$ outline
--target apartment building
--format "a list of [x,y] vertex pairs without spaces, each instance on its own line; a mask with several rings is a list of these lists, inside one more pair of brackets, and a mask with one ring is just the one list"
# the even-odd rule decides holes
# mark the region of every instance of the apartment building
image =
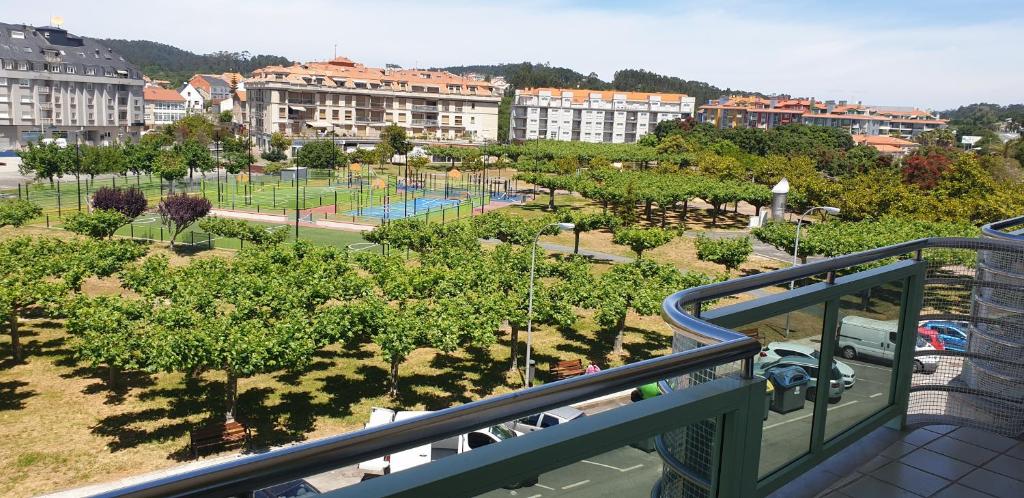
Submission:
[[692,117],[694,112],[695,98],[680,94],[651,93],[543,88],[516,90],[511,110],[510,139],[515,140],[544,139],[570,141],[621,143],[632,143],[653,130],[657,123],[662,121]]
[[923,132],[947,127],[947,120],[941,119],[930,112],[910,107],[867,106],[860,103],[853,104],[846,101],[830,101],[819,102],[814,99],[795,99],[784,96],[767,98],[752,96],[721,97],[718,101],[710,101],[698,109],[698,121],[722,128],[742,127],[768,129],[787,124],[795,123],[840,128],[856,135],[889,135],[909,139]]
[[412,139],[435,141],[454,141],[483,142],[497,140],[499,96],[488,82],[474,80],[441,71],[388,68],[370,68],[341,56],[330,61],[298,64],[289,67],[273,66],[256,70],[244,83],[247,118],[252,122],[254,135],[264,148],[271,133],[278,132],[294,137],[336,136],[371,142],[377,138],[382,127],[394,122],[406,129]]
[[176,91],[164,88],[147,85],[144,89],[144,100],[145,104],[144,121],[146,129],[168,125],[186,116],[186,103],[184,98]]
[[59,26],[38,27],[0,23],[0,150],[24,147],[27,142],[53,137],[90,144],[99,144],[130,140],[138,137],[144,123],[143,96],[143,81],[141,72],[123,57],[95,40],[74,35]]

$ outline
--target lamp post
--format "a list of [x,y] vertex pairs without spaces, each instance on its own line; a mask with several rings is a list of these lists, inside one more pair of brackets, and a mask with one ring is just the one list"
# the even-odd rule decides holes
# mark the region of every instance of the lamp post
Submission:
[[[820,210],[831,215],[836,215],[840,213],[840,208],[829,206],[817,206],[810,208],[799,217],[795,235],[794,248],[792,260],[792,266],[797,266],[798,262],[798,253],[802,222],[803,217],[804,217],[815,211]],[[786,314],[785,335],[788,339],[790,328],[790,313]],[[795,280],[790,282],[789,288],[793,291],[795,284]]]
[[526,354],[526,387],[532,387],[533,375],[533,371],[531,363],[532,327],[532,317],[534,286],[536,257],[537,247],[540,237],[544,230],[552,226],[557,227],[559,231],[564,230],[573,230],[576,226],[572,223],[552,223],[542,227],[538,232],[534,239],[532,249],[529,283],[528,302],[527,329]]

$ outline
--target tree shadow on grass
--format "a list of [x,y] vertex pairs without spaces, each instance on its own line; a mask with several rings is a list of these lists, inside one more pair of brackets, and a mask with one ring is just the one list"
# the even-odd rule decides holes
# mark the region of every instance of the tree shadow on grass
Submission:
[[627,327],[625,332],[634,338],[640,336],[641,342],[626,342],[623,347],[624,350],[628,355],[630,362],[640,361],[664,355],[666,349],[670,349],[672,345],[672,337],[650,330]]
[[0,411],[20,409],[24,407],[24,401],[29,398],[38,394],[35,390],[20,390],[29,384],[25,382],[15,380],[0,382]]
[[[472,401],[472,397],[465,395],[466,391],[471,393],[478,399],[489,394],[499,387],[507,385],[508,362],[495,360],[487,349],[472,347],[467,347],[466,352],[470,357],[438,354],[434,357],[431,363],[432,367],[454,373],[456,378],[450,390],[446,388],[445,392],[452,393],[448,398],[453,398],[453,402],[464,403]],[[427,385],[436,386],[429,380],[438,376],[418,376],[425,378]]]
[[111,386],[109,382],[109,369],[105,367],[96,368],[88,367],[81,367],[69,373],[60,375],[64,378],[79,377],[93,378],[97,381],[88,385],[82,390],[83,394],[98,394],[102,393],[106,395],[105,404],[110,405],[118,405],[124,402],[127,395],[131,390],[151,387],[156,384],[151,374],[138,370],[118,372],[115,385]]
[[389,373],[384,369],[376,366],[362,365],[355,369],[356,376],[351,377],[344,375],[333,375],[325,378],[322,391],[329,396],[330,400],[322,410],[326,410],[325,414],[334,417],[344,417],[352,414],[352,406],[356,405],[365,399],[378,396],[386,392],[389,380]]
[[300,385],[301,380],[305,375],[309,373],[327,370],[335,366],[334,362],[322,360],[312,361],[305,369],[294,371],[285,371],[276,375],[275,379],[284,384],[291,386],[296,386]]

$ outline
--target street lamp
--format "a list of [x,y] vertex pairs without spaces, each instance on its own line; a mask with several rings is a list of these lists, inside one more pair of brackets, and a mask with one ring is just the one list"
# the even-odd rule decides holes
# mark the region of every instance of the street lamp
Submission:
[[535,271],[536,251],[540,236],[548,227],[557,227],[559,231],[576,229],[574,223],[551,223],[540,228],[533,242],[531,258],[528,300],[527,332],[526,353],[526,387],[532,387],[533,375],[533,370],[531,366],[532,323],[532,317]]
[[[815,206],[807,210],[799,217],[795,235],[794,248],[792,260],[792,266],[797,266],[798,262],[798,253],[802,222],[804,217],[815,211],[820,210],[827,214],[836,215],[840,214],[840,208],[829,206]],[[788,339],[790,328],[790,313],[786,313],[785,335]],[[791,280],[789,287],[792,292],[795,285],[795,280]]]

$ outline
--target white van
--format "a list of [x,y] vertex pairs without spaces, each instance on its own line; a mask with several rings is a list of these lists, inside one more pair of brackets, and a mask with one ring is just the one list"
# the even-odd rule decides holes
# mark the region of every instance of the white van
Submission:
[[[840,327],[837,348],[838,353],[845,359],[852,360],[862,356],[891,361],[894,359],[897,348],[898,334],[898,320],[883,321],[857,316],[847,316],[842,319]],[[934,356],[915,356],[914,365],[914,372],[934,372],[938,365],[938,358]],[[935,350],[932,346],[921,338],[917,336],[916,351]]]

